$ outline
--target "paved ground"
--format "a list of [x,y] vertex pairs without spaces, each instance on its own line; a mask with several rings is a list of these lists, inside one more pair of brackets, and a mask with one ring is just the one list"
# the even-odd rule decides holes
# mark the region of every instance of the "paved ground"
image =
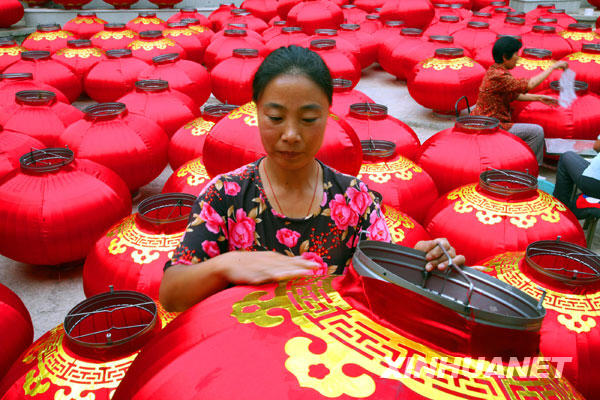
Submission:
[[[24,302],[32,315],[36,338],[63,321],[64,317],[69,310],[84,298],[82,286],[82,264],[60,269],[55,268],[25,265],[0,256],[0,281],[18,294]],[[409,95],[405,84],[396,80],[390,75],[376,68],[372,67],[364,72],[363,77],[357,88],[364,92],[377,102],[388,106],[390,114],[409,124],[416,132],[422,142],[437,132],[453,125],[453,120],[436,117],[428,110],[415,103]],[[168,166],[160,176],[151,183],[140,190],[140,194],[134,200],[135,204],[151,195],[159,193],[164,183],[172,171]],[[554,181],[554,173],[549,169],[542,169],[541,174],[550,180]],[[600,233],[596,233],[593,250],[600,253]],[[80,107],[87,105],[90,101],[75,103]]]

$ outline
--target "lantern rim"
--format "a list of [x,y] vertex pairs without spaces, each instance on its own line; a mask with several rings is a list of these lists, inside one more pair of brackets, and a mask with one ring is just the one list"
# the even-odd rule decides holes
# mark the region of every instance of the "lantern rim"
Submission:
[[5,74],[0,74],[0,80],[33,80],[33,74],[31,73],[3,73]]
[[228,23],[227,26],[234,29],[242,29],[246,30],[248,28],[248,24],[247,23],[243,23],[238,22],[234,23]]
[[[504,197],[513,197],[523,195],[530,195],[537,192],[537,178],[527,173],[519,171],[500,169],[492,169],[481,172],[479,180],[479,184],[482,189],[488,192]],[[501,182],[510,184],[511,186],[501,184]]]
[[50,59],[51,53],[48,51],[38,50],[34,50],[32,51],[27,51],[21,52],[21,58],[28,61],[33,60],[45,60]]
[[248,35],[246,30],[238,29],[227,29],[225,30],[224,31],[224,36],[233,37],[237,37],[246,36]]
[[111,31],[118,30],[125,30],[127,29],[126,24],[120,23],[107,23],[104,25],[104,29],[107,30]]
[[551,14],[565,14],[566,12],[566,10],[564,9],[552,8],[554,9],[550,9],[547,11]]
[[35,106],[43,106],[50,105],[56,102],[56,95],[54,92],[41,90],[26,90],[22,91],[16,92],[15,97],[16,103],[21,104]]
[[[138,206],[138,215],[145,221],[151,224],[158,225],[170,224],[175,222],[179,222],[188,220],[191,209],[196,200],[196,196],[185,193],[164,193],[149,197],[140,202]],[[164,218],[156,218],[149,215],[148,214],[159,209],[169,208],[167,207],[179,207],[179,214],[174,216],[168,215]],[[190,211],[182,215],[181,211],[181,207],[189,208]]]
[[256,49],[248,48],[237,48],[232,50],[232,55],[237,58],[258,58],[260,52]]
[[463,8],[463,4],[459,3],[453,3],[449,4],[449,6],[451,9],[458,9]]
[[445,58],[456,58],[463,57],[464,55],[464,49],[455,47],[448,47],[446,48],[440,48],[435,50],[435,55],[436,57]]
[[506,14],[511,11],[513,11],[510,8],[506,7],[498,7],[493,9],[493,12],[499,14]]
[[335,49],[336,47],[336,41],[332,39],[317,39],[310,41],[310,49],[326,50]]
[[596,44],[588,43],[587,44],[583,44],[582,48],[582,52],[587,53],[589,53],[600,54],[600,44]]
[[492,16],[492,14],[487,12],[475,11],[474,13],[473,11],[473,16],[488,18],[491,18]]
[[168,54],[164,54],[153,57],[152,60],[154,64],[159,64],[159,65],[163,64],[174,63],[180,60],[180,54],[178,53],[166,53]]
[[429,43],[430,42],[443,43],[454,43],[454,39],[453,36],[443,35],[430,35],[428,38]]
[[286,21],[282,20],[278,20],[273,22],[273,26],[284,26],[288,23]]
[[552,51],[546,49],[534,48],[526,48],[524,49],[523,50],[522,55],[527,56],[531,58],[542,59],[551,59],[552,55]]
[[141,39],[159,39],[163,37],[163,35],[162,31],[158,30],[146,30],[148,31],[143,31],[139,33],[140,40]]
[[433,4],[434,8],[450,8],[450,5],[449,4],[441,3],[435,3]]
[[525,18],[526,14],[526,13],[518,11],[511,11],[507,13],[507,16],[512,17]]
[[8,37],[4,37],[0,38],[0,47],[6,47],[13,46],[17,44],[15,39],[11,36],[6,36]]
[[132,51],[129,49],[114,49],[110,50],[106,50],[106,56],[109,58],[113,59],[117,59],[127,57],[132,57]]
[[152,18],[156,17],[156,13],[155,12],[151,12],[145,11],[147,12],[140,12],[138,15],[138,17],[145,18]]
[[356,5],[352,4],[345,4],[340,7],[343,9],[351,9],[356,8]]
[[402,28],[400,34],[404,36],[418,37],[422,37],[423,33],[423,31],[422,29],[414,28]]
[[100,103],[86,107],[83,111],[86,119],[91,120],[104,120],[113,119],[127,111],[126,105],[124,103],[114,102],[108,102],[104,103]]
[[377,7],[373,9],[375,10],[374,11],[378,13],[380,13],[382,9],[382,7]]
[[211,105],[205,106],[202,113],[211,117],[221,119],[239,107],[238,105],[226,104],[222,104]]
[[[576,94],[579,95],[585,94],[588,90],[589,86],[586,82],[582,81],[575,80],[574,83],[574,89]],[[554,81],[550,82],[550,87],[553,91],[558,92],[560,91],[560,82],[558,81]]]
[[373,119],[382,119],[388,116],[388,107],[382,104],[363,102],[360,103],[354,103],[349,106],[349,111],[350,115],[360,118]]
[[544,17],[538,17],[536,21],[543,24],[546,23],[556,23],[558,22],[556,18]]
[[405,25],[405,22],[400,20],[390,20],[385,22],[385,25],[392,28],[399,27]]
[[458,16],[450,15],[442,15],[444,16],[440,16],[439,21],[455,23],[457,23],[461,20],[460,19]]
[[376,140],[370,139],[368,140],[361,140],[361,145],[363,156],[367,159],[384,159],[391,158],[394,154],[396,150],[396,144],[390,141],[384,140]]
[[66,45],[70,48],[82,48],[91,47],[92,45],[91,41],[87,39],[77,39],[73,40],[68,40]]
[[574,24],[569,24],[567,29],[579,32],[588,32],[592,31],[592,26],[591,24],[583,23],[572,23]]
[[181,8],[180,11],[181,14],[186,13],[197,13],[198,10],[196,8],[190,7],[183,7],[185,8]]
[[51,32],[56,31],[61,29],[61,25],[57,24],[39,24],[36,26],[36,30],[39,32]]
[[365,16],[365,19],[370,20],[376,20],[380,19],[380,16],[377,14],[369,14]]
[[95,12],[91,11],[78,11],[77,13],[77,17],[96,17],[97,15]]
[[496,131],[500,123],[498,119],[492,117],[478,116],[462,116],[457,118],[456,121],[455,126],[467,132],[471,131],[477,133],[487,132],[491,133]]
[[21,169],[28,172],[38,173],[53,172],[58,170],[62,167],[71,163],[74,159],[74,152],[67,148],[46,148],[44,149],[38,149],[30,151],[22,155],[19,160]]
[[302,28],[300,27],[291,27],[285,26],[281,28],[281,32],[287,34],[299,33],[302,32]]
[[490,3],[491,6],[498,7],[506,6],[509,4],[504,1],[494,1]]
[[532,29],[532,32],[542,33],[546,34],[547,33],[556,33],[556,29],[554,26],[540,25],[534,25]]
[[161,92],[169,89],[169,85],[168,81],[163,80],[159,79],[150,79],[146,80],[139,80],[135,82],[135,86],[139,91],[148,92]]
[[234,8],[230,10],[230,13],[234,15],[235,16],[244,16],[251,15],[250,11],[246,10],[248,9],[240,8]]
[[335,93],[336,92],[343,92],[351,89],[353,84],[352,80],[338,78],[334,78],[333,80],[332,78],[332,85]]
[[180,21],[176,22],[168,23],[167,26],[169,28],[187,28],[188,24]]
[[524,18],[516,17],[506,17],[504,21],[504,23],[506,23],[516,25],[525,25],[526,20]]
[[488,29],[489,27],[489,23],[481,21],[469,21],[467,24],[468,27],[478,29]]
[[182,23],[188,24],[187,25],[187,26],[192,25],[197,25],[195,24],[201,25],[199,20],[195,18],[184,18],[179,21]]
[[327,29],[324,28],[320,29],[316,29],[315,32],[316,35],[332,36],[336,36],[338,35],[338,31],[335,29]]

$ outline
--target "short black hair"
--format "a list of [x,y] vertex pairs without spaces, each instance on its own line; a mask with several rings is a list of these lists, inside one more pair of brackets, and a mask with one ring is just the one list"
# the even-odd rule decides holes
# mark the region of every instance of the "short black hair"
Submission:
[[495,62],[501,64],[506,59],[512,58],[514,54],[522,47],[522,43],[517,39],[513,37],[506,36],[498,38],[493,47],[492,52],[493,58]]
[[253,99],[256,103],[268,84],[278,76],[287,74],[298,75],[303,75],[311,80],[322,89],[327,98],[330,105],[332,104],[333,88],[332,80],[329,68],[318,54],[310,49],[293,45],[286,47],[280,47],[268,55],[259,67],[253,79]]

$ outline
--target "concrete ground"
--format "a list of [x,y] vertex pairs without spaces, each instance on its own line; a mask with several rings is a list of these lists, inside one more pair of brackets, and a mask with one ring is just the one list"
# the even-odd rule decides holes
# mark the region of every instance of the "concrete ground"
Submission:
[[[27,265],[0,256],[0,281],[18,294],[24,302],[32,316],[36,338],[63,321],[66,314],[70,309],[85,298],[82,286],[82,263],[63,268],[57,268]],[[440,130],[453,126],[455,121],[434,116],[431,111],[420,106],[411,98],[404,82],[397,81],[394,77],[375,67],[371,67],[363,72],[363,76],[357,88],[371,97],[375,102],[388,105],[390,114],[402,120],[413,128],[422,142]],[[134,199],[135,207],[142,200],[161,191],[163,185],[172,172],[168,166],[159,177],[140,190],[140,194]],[[554,172],[550,169],[544,168],[539,172],[550,181],[554,181]],[[597,232],[594,241],[593,251],[600,252],[600,233]],[[82,108],[90,104],[90,101],[79,101],[75,105]],[[213,97],[210,101],[216,101]]]

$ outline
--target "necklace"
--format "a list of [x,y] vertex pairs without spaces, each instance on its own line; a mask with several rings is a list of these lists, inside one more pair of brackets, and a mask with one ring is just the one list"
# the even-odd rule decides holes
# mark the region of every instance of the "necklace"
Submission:
[[[270,190],[273,195],[276,204],[281,213],[285,215],[284,211],[279,202],[276,194],[271,183],[266,167],[266,163],[262,162],[263,168],[267,181]],[[318,181],[320,168],[317,167],[316,175],[313,193],[309,206],[305,215],[308,217],[314,201],[318,185]]]

